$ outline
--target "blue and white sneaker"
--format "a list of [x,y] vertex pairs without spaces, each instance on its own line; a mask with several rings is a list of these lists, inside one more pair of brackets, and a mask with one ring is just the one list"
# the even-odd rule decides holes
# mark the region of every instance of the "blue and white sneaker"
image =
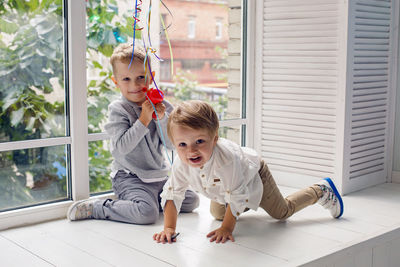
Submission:
[[324,207],[324,208],[329,210],[331,214],[334,218],[338,218],[342,216],[344,208],[343,202],[341,197],[338,191],[333,182],[330,178],[324,178],[323,180],[315,184],[319,185],[323,193],[322,197],[316,202],[318,203]]

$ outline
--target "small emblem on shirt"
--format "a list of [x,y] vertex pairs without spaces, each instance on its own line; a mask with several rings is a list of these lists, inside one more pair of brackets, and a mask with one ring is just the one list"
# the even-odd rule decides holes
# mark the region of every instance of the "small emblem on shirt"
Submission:
[[214,178],[214,182],[219,182],[222,181],[218,178]]

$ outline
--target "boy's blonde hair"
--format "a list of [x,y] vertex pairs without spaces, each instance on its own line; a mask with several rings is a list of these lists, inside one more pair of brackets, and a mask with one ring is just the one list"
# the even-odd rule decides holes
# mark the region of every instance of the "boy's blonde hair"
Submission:
[[[114,74],[115,72],[115,65],[117,61],[120,61],[126,63],[130,63],[132,57],[132,53],[133,45],[134,44],[122,43],[115,48],[112,55],[111,54],[110,62],[112,66]],[[141,61],[142,62],[144,62],[146,57],[146,52],[143,46],[135,42],[134,52],[133,57],[134,55],[134,60],[137,59]],[[149,63],[150,61],[150,57],[148,57]]]
[[210,136],[216,134],[219,128],[219,122],[218,117],[211,105],[206,102],[198,100],[190,100],[179,103],[174,109],[169,116],[167,127],[168,136],[172,141],[173,139],[171,132],[172,125],[184,126],[193,129],[206,129],[210,134]]

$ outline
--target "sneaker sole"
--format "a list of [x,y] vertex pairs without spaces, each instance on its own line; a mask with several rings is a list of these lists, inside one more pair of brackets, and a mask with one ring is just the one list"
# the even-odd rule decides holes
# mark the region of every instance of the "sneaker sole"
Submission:
[[326,180],[328,182],[336,197],[338,198],[341,210],[339,215],[334,218],[338,218],[342,216],[344,209],[344,205],[341,197],[336,187],[331,179],[327,177],[328,178],[324,178],[324,180]]

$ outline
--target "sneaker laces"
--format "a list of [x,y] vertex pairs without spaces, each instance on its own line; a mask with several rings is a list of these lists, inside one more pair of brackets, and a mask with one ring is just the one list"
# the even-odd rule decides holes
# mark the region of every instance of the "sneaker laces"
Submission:
[[91,218],[92,216],[93,207],[93,203],[83,203],[77,207],[76,216],[74,217],[79,218]]
[[333,190],[328,187],[324,185],[319,185],[323,193],[322,197],[318,200],[318,203],[324,207],[324,208],[329,209],[333,208],[337,203],[337,198],[334,193]]

